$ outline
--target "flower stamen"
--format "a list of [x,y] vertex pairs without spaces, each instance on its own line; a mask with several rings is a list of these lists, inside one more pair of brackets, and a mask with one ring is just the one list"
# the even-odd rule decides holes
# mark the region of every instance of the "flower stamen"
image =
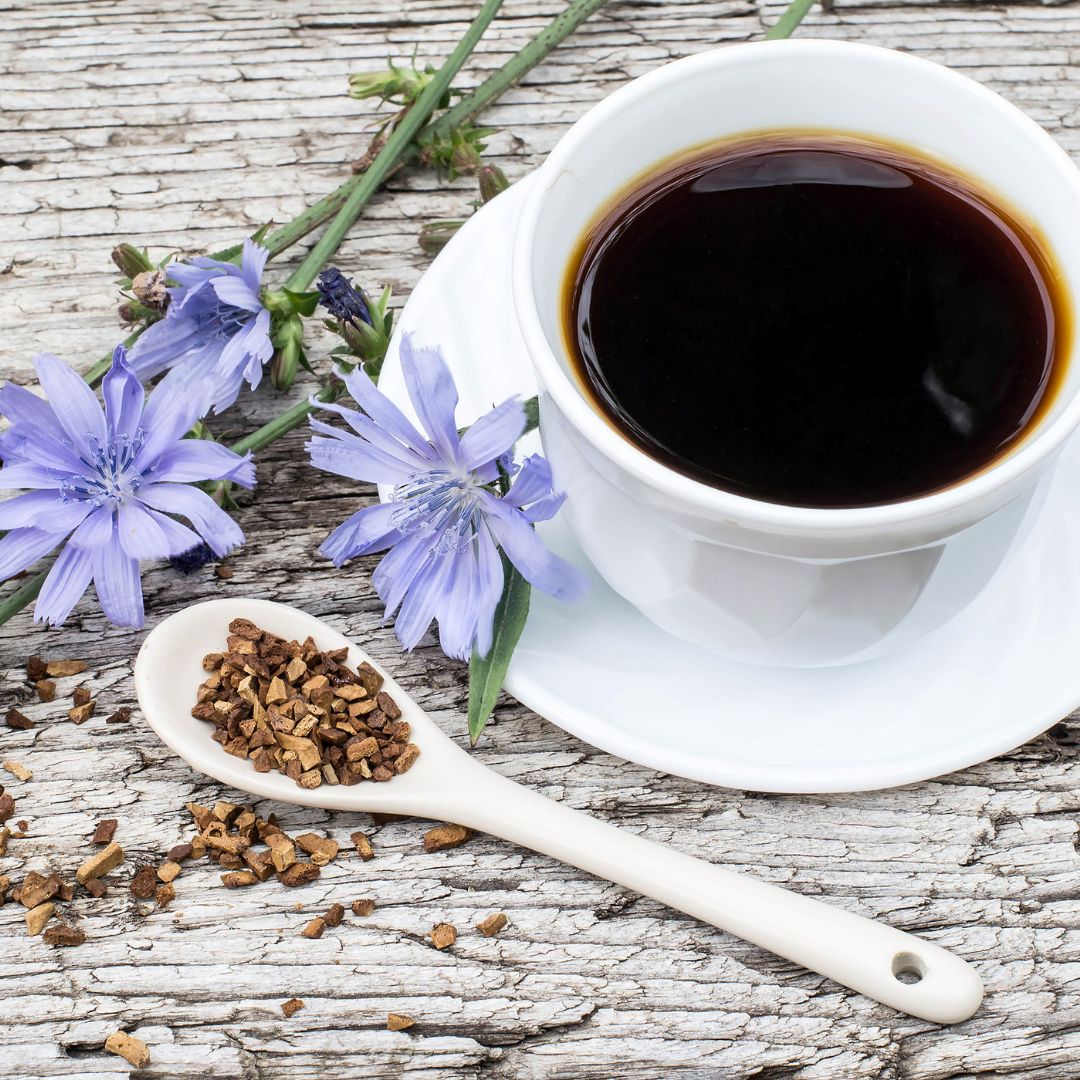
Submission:
[[392,500],[400,505],[391,516],[391,524],[402,533],[414,533],[425,532],[437,537],[433,552],[444,554],[461,550],[474,539],[479,515],[477,492],[482,488],[470,477],[442,471],[418,473],[395,488]]

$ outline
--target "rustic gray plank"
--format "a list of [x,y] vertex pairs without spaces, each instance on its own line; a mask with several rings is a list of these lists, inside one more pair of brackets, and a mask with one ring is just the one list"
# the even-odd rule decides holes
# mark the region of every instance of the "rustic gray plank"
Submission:
[[[484,836],[437,856],[421,851],[422,823],[273,807],[290,829],[370,830],[378,853],[370,864],[346,855],[306,889],[224,890],[210,865],[185,867],[171,908],[157,912],[127,896],[126,876],[188,834],[184,801],[236,797],[173,760],[142,723],[105,724],[104,716],[132,700],[130,663],[141,636],[109,627],[87,602],[63,632],[34,627],[25,615],[0,630],[1,707],[17,704],[39,723],[31,732],[0,730],[0,755],[31,766],[33,780],[8,784],[29,827],[0,861],[0,874],[77,867],[96,819],[117,815],[128,860],[108,898],[73,905],[88,944],[60,951],[24,937],[21,908],[0,908],[0,1080],[125,1075],[128,1065],[100,1050],[106,1035],[122,1026],[150,1043],[154,1062],[141,1076],[298,1080],[355,1077],[650,1078],[673,1072],[690,1077],[906,1078],[1001,1077],[1073,1080],[1080,1070],[1080,723],[1073,717],[1006,757],[946,778],[885,793],[788,798],[712,789],[626,763],[591,749],[507,698],[477,754],[495,769],[551,796],[678,848],[924,934],[974,962],[990,990],[978,1017],[950,1030],[904,1018],[765,953],[610,885]],[[5,375],[28,383],[30,355],[47,349],[87,366],[119,338],[109,248],[118,239],[187,252],[222,246],[267,220],[283,221],[336,184],[365,143],[373,108],[343,95],[345,74],[395,55],[445,56],[474,9],[458,0],[292,0],[23,2],[8,6],[0,31],[0,310]],[[369,590],[370,562],[335,573],[314,552],[331,526],[373,494],[309,472],[297,432],[259,457],[263,486],[239,513],[249,541],[227,582],[206,569],[184,579],[166,567],[145,573],[150,622],[200,598],[255,593],[297,603],[334,623],[390,667],[447,730],[462,738],[465,675],[429,642],[402,658]],[[815,12],[800,33],[887,44],[954,65],[1003,93],[1080,154],[1080,4],[839,0],[830,14]],[[571,121],[612,88],[672,57],[757,36],[783,7],[736,0],[614,1],[489,112],[493,157],[515,179],[534,167]],[[390,282],[403,298],[427,265],[414,240],[422,221],[463,213],[473,190],[416,171],[398,175],[346,241],[340,263],[372,286]],[[81,727],[67,722],[64,703],[33,703],[20,670],[29,652],[88,659],[90,674],[63,682],[60,696],[85,683],[100,697],[97,716]],[[509,0],[462,82],[469,85],[502,62],[558,9],[558,0]],[[380,907],[313,942],[297,937],[312,912],[368,894]],[[248,431],[283,405],[266,387],[222,423],[221,435]],[[437,954],[423,936],[440,919],[460,927],[457,947]],[[496,909],[510,914],[508,929],[490,941],[469,928]],[[408,1034],[385,1031],[387,1010],[410,1012],[420,1021]],[[308,1005],[288,1021],[278,1005],[295,994]]]

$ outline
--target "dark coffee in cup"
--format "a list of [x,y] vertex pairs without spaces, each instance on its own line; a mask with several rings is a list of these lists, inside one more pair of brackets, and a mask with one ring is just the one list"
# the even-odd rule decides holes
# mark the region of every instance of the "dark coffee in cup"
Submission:
[[653,458],[708,485],[759,500],[824,508],[868,506],[926,495],[971,477],[1016,446],[1048,410],[1063,374],[1073,326],[1063,283],[1040,236],[976,181],[903,147],[838,134],[790,132],[729,139],[660,166],[617,197],[588,229],[571,263],[564,288],[565,337],[580,380],[607,421]]

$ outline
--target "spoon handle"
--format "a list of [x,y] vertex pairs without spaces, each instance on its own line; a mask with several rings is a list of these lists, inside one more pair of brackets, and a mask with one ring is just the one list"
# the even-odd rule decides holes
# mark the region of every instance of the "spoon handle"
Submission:
[[984,993],[980,978],[968,963],[933,943],[836,907],[720,867],[624,831],[552,801],[484,768],[469,772],[466,797],[451,796],[439,809],[443,817],[543,853],[643,894],[781,956],[900,1011],[931,1022],[949,1024],[966,1020],[976,1012]]

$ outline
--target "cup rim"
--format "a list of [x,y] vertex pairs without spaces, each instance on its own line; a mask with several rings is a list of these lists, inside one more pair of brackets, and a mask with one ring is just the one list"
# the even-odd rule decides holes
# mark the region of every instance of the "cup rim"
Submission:
[[[569,171],[572,152],[600,126],[658,88],[705,68],[757,63],[795,52],[817,57],[823,63],[860,53],[879,62],[903,66],[917,75],[930,76],[982,98],[1009,125],[1020,128],[1045,151],[1045,167],[1055,169],[1080,198],[1080,173],[1068,155],[1043,128],[1004,98],[969,77],[935,62],[880,46],[826,39],[790,39],[731,44],[671,62],[622,86],[594,106],[565,133],[537,171],[525,199],[514,240],[512,267],[512,288],[517,321],[541,385],[576,432],[585,437],[598,452],[644,484],[700,512],[752,527],[822,533],[871,530],[918,522],[953,513],[996,492],[1024,476],[1058,450],[1080,422],[1080,390],[1075,390],[1058,415],[1028,435],[1016,449],[973,475],[940,490],[906,500],[862,507],[805,507],[762,501],[713,487],[658,462],[613,428],[594,408],[561,365],[542,325],[532,281],[532,242],[547,191],[563,171]],[[1066,289],[1074,299],[1080,299],[1080,282]]]

